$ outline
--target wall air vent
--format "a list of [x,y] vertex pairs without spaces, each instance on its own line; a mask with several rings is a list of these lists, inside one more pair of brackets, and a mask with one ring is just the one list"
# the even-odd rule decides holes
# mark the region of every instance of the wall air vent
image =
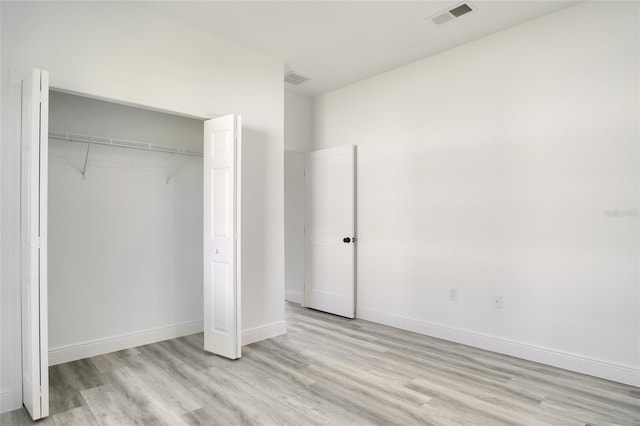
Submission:
[[441,25],[452,21],[458,18],[475,10],[475,7],[468,2],[465,2],[451,9],[439,13],[428,18],[436,25]]
[[296,72],[290,71],[285,73],[284,77],[284,81],[286,82],[297,86],[309,80],[309,78],[303,76],[295,73]]

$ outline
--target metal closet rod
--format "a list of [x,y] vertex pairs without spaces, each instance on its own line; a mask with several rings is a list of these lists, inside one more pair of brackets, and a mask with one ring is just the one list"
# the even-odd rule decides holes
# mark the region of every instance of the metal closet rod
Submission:
[[203,153],[184,149],[134,141],[97,136],[51,131],[49,131],[49,139],[64,140],[74,142],[80,142],[90,144],[104,145],[125,148],[176,154],[202,157]]

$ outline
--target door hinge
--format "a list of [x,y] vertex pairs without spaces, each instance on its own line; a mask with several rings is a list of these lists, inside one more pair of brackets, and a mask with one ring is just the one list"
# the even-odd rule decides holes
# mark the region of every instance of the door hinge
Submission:
[[40,237],[36,237],[35,242],[37,248],[40,249],[41,247],[41,239]]

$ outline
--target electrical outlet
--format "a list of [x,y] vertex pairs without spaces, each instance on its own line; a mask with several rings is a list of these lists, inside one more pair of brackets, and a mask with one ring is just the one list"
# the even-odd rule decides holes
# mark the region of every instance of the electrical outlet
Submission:
[[451,288],[449,291],[449,300],[452,301],[456,301],[457,299],[457,289],[455,288]]
[[500,309],[503,307],[503,303],[502,296],[500,295],[495,295],[493,299],[493,307],[496,308]]

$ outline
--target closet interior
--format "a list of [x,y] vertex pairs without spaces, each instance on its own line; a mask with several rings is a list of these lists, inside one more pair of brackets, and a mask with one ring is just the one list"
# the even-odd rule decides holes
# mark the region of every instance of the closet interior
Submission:
[[51,91],[49,125],[49,271],[49,335],[50,363],[54,364],[91,355],[81,348],[106,348],[109,342],[123,342],[129,337],[164,331],[170,333],[201,325],[203,316],[202,196],[203,192],[202,160],[203,121],[55,91]]

